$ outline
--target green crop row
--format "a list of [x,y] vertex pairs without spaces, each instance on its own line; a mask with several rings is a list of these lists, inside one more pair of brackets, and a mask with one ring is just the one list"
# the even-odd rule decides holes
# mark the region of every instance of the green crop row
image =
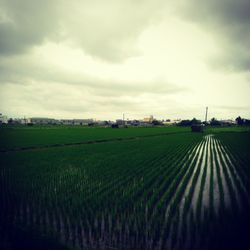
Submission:
[[[202,134],[190,133],[174,133],[162,136],[148,137],[132,140],[116,141],[105,143],[42,149],[30,151],[1,153],[0,162],[0,198],[1,206],[0,221],[6,231],[11,230],[9,234],[17,227],[46,236],[50,236],[68,247],[79,249],[181,249],[193,246],[197,249],[204,249],[199,246],[206,246],[211,249],[227,235],[233,227],[241,229],[239,223],[245,222],[241,217],[247,218],[250,176],[249,165],[249,133],[228,133],[218,133],[209,139]],[[218,186],[218,194],[219,200],[215,200],[215,186]],[[147,131],[137,132],[137,136],[146,135]],[[230,207],[225,206],[226,198],[230,200]],[[205,197],[209,202],[208,207],[204,207]],[[241,210],[238,209],[238,200],[242,203]],[[84,129],[77,128],[79,133]],[[230,197],[223,197],[228,193]]]

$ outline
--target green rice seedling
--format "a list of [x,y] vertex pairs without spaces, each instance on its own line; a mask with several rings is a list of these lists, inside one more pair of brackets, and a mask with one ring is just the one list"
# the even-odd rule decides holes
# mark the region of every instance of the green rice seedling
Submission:
[[213,141],[213,151],[215,163],[216,168],[216,172],[218,180],[218,183],[220,195],[220,205],[219,210],[221,214],[223,213],[225,209],[224,192],[223,188],[222,179],[221,175],[220,168],[218,160],[216,153],[215,146],[216,148],[215,141]]
[[238,209],[237,204],[236,196],[235,191],[233,188],[232,181],[230,177],[229,176],[228,170],[226,165],[225,164],[221,155],[221,152],[218,152],[218,156],[220,160],[221,164],[222,162],[222,167],[225,177],[229,191],[230,196],[231,200],[231,205],[233,212],[233,214],[237,214]]
[[[209,209],[210,219],[213,219],[214,215],[214,168],[212,164],[214,163],[213,162],[213,154],[211,153],[210,156],[210,162],[212,163],[210,166],[210,173],[211,171],[210,177],[210,181],[209,179],[210,183],[209,196]],[[213,152],[212,151],[212,143],[210,143],[210,152]]]
[[206,180],[208,164],[208,156],[209,144],[206,149],[206,156],[205,161],[204,165],[205,164],[201,179],[201,181],[199,193],[197,204],[196,213],[196,219],[197,223],[200,223],[201,221],[201,210],[202,202],[203,192]]
[[187,196],[185,200],[183,211],[183,218],[185,218],[187,214],[190,207],[192,198],[194,191],[197,180],[200,173],[200,168],[202,161],[202,157],[204,153],[204,149],[201,154],[202,154],[199,160],[196,164],[198,164],[197,167],[196,172],[194,174],[190,188]]

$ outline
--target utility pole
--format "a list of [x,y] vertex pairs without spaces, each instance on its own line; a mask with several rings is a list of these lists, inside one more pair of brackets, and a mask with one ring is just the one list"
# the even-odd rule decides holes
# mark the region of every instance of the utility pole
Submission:
[[208,111],[208,107],[206,107],[206,111],[205,120],[205,124],[207,124],[207,117]]
[[125,126],[125,114],[123,112],[123,126]]

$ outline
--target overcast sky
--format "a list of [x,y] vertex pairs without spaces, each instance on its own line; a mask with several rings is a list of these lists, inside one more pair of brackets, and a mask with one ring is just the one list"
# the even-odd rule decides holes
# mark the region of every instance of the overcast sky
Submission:
[[0,113],[13,117],[95,118],[100,119],[114,119],[121,118],[124,112],[126,118],[142,118],[152,114],[157,118],[195,118],[204,119],[205,107],[209,106],[209,118],[215,117],[219,119],[234,118],[239,115],[250,119],[250,0],[116,0],[0,0]]

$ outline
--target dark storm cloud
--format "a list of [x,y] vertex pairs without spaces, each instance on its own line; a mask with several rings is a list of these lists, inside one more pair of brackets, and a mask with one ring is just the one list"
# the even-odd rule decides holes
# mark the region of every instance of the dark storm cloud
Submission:
[[212,63],[215,67],[224,67],[233,70],[239,70],[246,71],[250,70],[250,0],[202,0],[198,1],[192,0],[186,0],[183,10],[185,15],[202,27],[208,30],[220,47],[221,53]]
[[47,37],[51,37],[56,38],[57,32],[58,32],[57,15],[56,1],[43,0],[43,1],[26,0],[22,1],[16,0],[0,0],[0,55],[10,55],[20,53],[25,51],[34,45],[38,45],[42,43]]

